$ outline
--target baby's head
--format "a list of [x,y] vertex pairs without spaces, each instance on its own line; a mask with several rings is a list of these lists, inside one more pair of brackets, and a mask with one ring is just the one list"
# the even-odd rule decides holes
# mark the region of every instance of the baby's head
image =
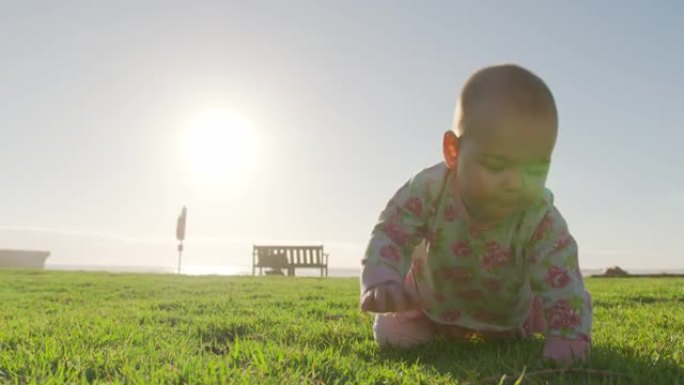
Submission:
[[543,191],[557,134],[558,118],[553,95],[544,82],[530,71],[515,65],[497,65],[479,70],[471,76],[462,89],[456,109],[453,128],[445,133],[443,147],[445,162],[449,168],[456,171],[459,191],[468,211],[473,218],[482,223],[494,223],[527,209],[540,198]]

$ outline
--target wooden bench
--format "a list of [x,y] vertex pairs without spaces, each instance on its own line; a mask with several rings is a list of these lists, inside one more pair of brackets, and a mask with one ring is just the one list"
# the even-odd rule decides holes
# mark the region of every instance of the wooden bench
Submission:
[[322,276],[328,277],[328,254],[324,253],[323,246],[289,246],[267,245],[253,245],[253,275],[256,275],[256,268],[259,268],[259,275],[263,275],[263,268],[270,268],[272,272],[276,272],[286,269],[288,276],[295,276],[295,268],[319,268]]

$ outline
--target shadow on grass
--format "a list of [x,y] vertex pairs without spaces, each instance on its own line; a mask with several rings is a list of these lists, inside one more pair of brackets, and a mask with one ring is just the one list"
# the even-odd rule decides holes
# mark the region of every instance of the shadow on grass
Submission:
[[458,379],[461,384],[494,384],[498,384],[505,373],[506,379],[501,383],[512,384],[525,371],[522,384],[668,384],[679,385],[684,384],[684,368],[675,362],[664,360],[653,361],[640,356],[629,350],[617,351],[600,347],[593,347],[590,360],[586,363],[574,365],[564,370],[550,363],[542,361],[543,340],[527,341],[496,341],[492,342],[472,341],[451,341],[440,339],[432,343],[416,348],[407,350],[397,349],[381,349],[376,357],[380,363],[387,364],[391,362],[408,365],[420,365],[425,370]]

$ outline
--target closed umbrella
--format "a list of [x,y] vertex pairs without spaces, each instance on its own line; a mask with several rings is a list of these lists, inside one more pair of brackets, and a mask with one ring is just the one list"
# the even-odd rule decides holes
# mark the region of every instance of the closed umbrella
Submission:
[[179,254],[178,261],[178,274],[180,274],[181,268],[181,259],[183,248],[183,243],[185,236],[186,221],[187,215],[187,210],[185,206],[184,206],[177,220],[176,233],[176,237],[179,242],[178,249]]

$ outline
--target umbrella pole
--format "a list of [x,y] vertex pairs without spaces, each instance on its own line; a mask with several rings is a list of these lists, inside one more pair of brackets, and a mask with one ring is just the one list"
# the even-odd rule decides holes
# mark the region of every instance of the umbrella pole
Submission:
[[178,246],[178,250],[179,254],[178,259],[178,274],[180,274],[181,270],[181,260],[183,248],[183,246],[182,241]]

